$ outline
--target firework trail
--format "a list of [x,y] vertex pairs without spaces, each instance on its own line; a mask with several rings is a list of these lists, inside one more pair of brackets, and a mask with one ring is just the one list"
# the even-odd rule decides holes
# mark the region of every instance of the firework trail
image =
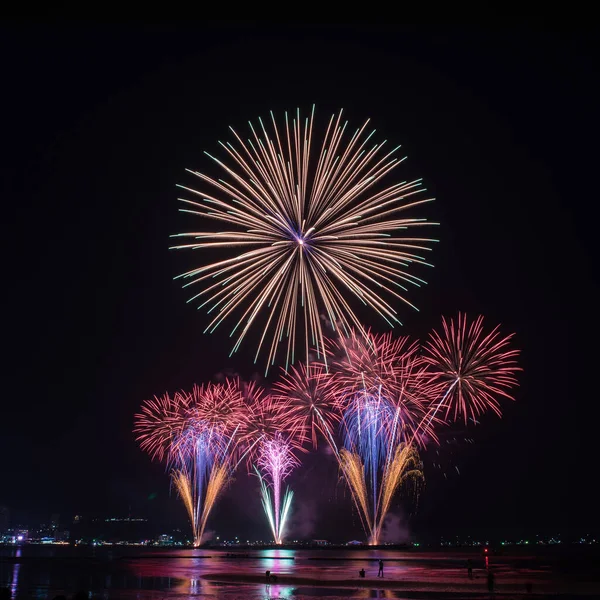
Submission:
[[387,389],[396,389],[402,384],[397,380],[402,363],[408,363],[418,351],[419,347],[418,343],[410,343],[408,336],[394,338],[391,333],[381,334],[374,334],[370,330],[364,331],[353,330],[347,335],[338,335],[335,339],[327,341],[327,348],[332,368],[336,375],[336,386],[345,394],[352,394],[359,390],[376,390],[381,384]]
[[189,515],[195,547],[200,545],[208,517],[219,495],[229,480],[230,474],[238,466],[240,450],[238,436],[244,406],[241,393],[235,382],[228,381],[224,384],[209,384],[205,386],[194,386],[191,393],[179,392],[172,397],[168,395],[145,402],[140,413],[136,415],[135,432],[142,448],[154,458],[161,460],[166,459],[173,484],[180,496]]
[[[406,440],[418,433],[415,443],[423,445],[427,439],[436,439],[432,422],[426,423],[424,419],[429,410],[429,397],[427,391],[426,367],[419,357],[419,346],[405,338],[395,339],[390,335],[380,335],[353,331],[347,336],[341,335],[334,341],[326,342],[332,370],[327,371],[323,363],[313,363],[307,366],[291,367],[274,387],[274,399],[291,402],[290,418],[297,417],[307,430],[312,431],[313,445],[316,446],[317,432],[321,432],[334,451],[342,474],[348,484],[351,494],[371,543],[376,544],[393,495],[408,471],[416,480],[418,455]],[[339,422],[342,436],[340,444],[335,442],[335,427]],[[407,447],[403,454],[398,449]]]
[[[386,418],[381,421],[385,433],[393,444],[402,436],[405,441],[413,434],[411,441],[423,446],[426,439],[436,438],[432,423],[426,424],[422,422],[423,415],[428,413],[431,402],[431,378],[424,360],[420,357],[420,345],[406,337],[394,339],[390,333],[380,335],[368,331],[364,333],[353,331],[347,336],[340,336],[335,340],[328,340],[328,350],[334,375],[329,382],[335,391],[338,407],[342,411],[353,408],[345,418],[354,417],[358,419],[358,427],[377,422],[377,415],[381,410]],[[346,433],[351,434],[352,428],[345,427]],[[364,410],[367,414],[361,421],[361,414]]]
[[[435,438],[432,426],[423,429],[419,426],[429,407],[428,380],[423,362],[419,357],[419,345],[405,337],[395,339],[389,334],[380,335],[369,332],[364,334],[354,331],[348,336],[341,336],[328,344],[332,365],[336,372],[335,385],[339,402],[344,415],[342,422],[346,448],[357,452],[362,458],[371,490],[373,511],[377,508],[380,487],[378,482],[382,471],[388,467],[397,445],[408,440],[410,436],[418,433],[417,443],[422,442],[426,437]],[[371,521],[376,522],[377,518],[374,514]]]
[[[386,391],[381,384],[376,391],[360,390],[347,401],[342,420],[343,448],[340,454],[340,469],[350,489],[371,544],[378,545],[383,524],[391,503],[392,496],[409,474],[415,480],[422,476],[418,454],[414,447],[406,442],[416,431],[422,437],[425,432],[416,430],[415,423],[421,423],[426,412],[422,402],[411,398],[414,389],[409,393]],[[407,379],[412,375],[409,371],[403,378]],[[429,426],[432,439],[434,434]]]
[[302,120],[298,111],[279,128],[272,112],[269,129],[260,118],[258,128],[250,124],[250,136],[246,141],[232,129],[233,142],[219,142],[224,153],[223,160],[207,154],[225,173],[218,179],[191,170],[203,183],[203,191],[179,186],[195,199],[183,198],[183,212],[213,220],[226,228],[215,232],[206,230],[179,234],[172,237],[190,238],[189,243],[177,245],[172,249],[224,249],[230,256],[180,274],[185,287],[201,288],[188,302],[196,301],[214,315],[205,330],[212,332],[226,319],[238,313],[230,335],[235,338],[232,353],[236,351],[255,322],[262,319],[262,330],[255,361],[265,347],[268,367],[274,364],[279,343],[285,343],[286,366],[294,362],[296,345],[303,343],[306,359],[310,346],[316,346],[318,355],[325,359],[325,342],[320,313],[325,313],[329,322],[346,330],[363,327],[346,298],[351,296],[375,311],[392,326],[400,322],[394,305],[399,301],[415,308],[406,298],[407,286],[426,283],[408,271],[415,263],[427,265],[425,256],[433,239],[405,235],[408,229],[429,224],[426,219],[400,215],[432,200],[413,197],[423,191],[420,180],[387,184],[382,181],[404,160],[396,157],[397,148],[387,150],[386,142],[373,143],[368,121],[352,133],[340,113],[332,116],[320,144],[313,140],[314,106],[309,118]]
[[289,438],[294,441],[292,445],[296,449],[300,449],[305,437],[304,427],[292,410],[292,405],[289,399],[273,396],[255,382],[240,384],[244,407],[242,412],[240,433],[246,448],[253,448],[247,455],[250,462],[255,458],[257,450],[256,445],[265,440],[273,439],[283,432],[287,432]]
[[163,461],[169,455],[172,441],[178,438],[181,432],[185,413],[187,408],[186,397],[178,393],[172,396],[168,394],[145,401],[141,408],[141,412],[135,415],[135,421],[134,432],[142,450],[148,453],[152,459]]
[[[300,463],[293,453],[290,443],[279,434],[273,439],[266,439],[261,442],[257,463],[259,467],[255,468],[260,480],[263,506],[273,533],[275,544],[281,544],[284,535],[287,517],[293,496],[293,492],[288,488],[282,496],[282,483]],[[273,493],[273,499],[271,503],[270,487]]]
[[479,316],[474,321],[469,322],[466,315],[459,313],[457,320],[442,318],[442,334],[434,330],[424,346],[424,358],[431,376],[431,382],[435,392],[442,399],[434,405],[434,416],[441,407],[445,419],[455,420],[462,417],[466,425],[468,419],[476,421],[478,416],[490,409],[500,417],[501,411],[498,398],[502,397],[514,400],[508,391],[517,385],[516,373],[521,370],[516,362],[520,351],[509,347],[513,334],[502,336],[498,326],[488,332],[484,330],[483,317]]
[[422,465],[416,449],[412,446],[402,443],[397,446],[392,459],[386,466],[382,483],[381,493],[377,513],[380,519],[375,522],[372,538],[374,544],[378,544],[380,539],[385,518],[391,505],[392,500],[395,493],[402,483],[409,479],[418,482],[423,479]]
[[313,449],[318,447],[317,434],[321,433],[337,456],[338,450],[333,435],[336,427],[341,417],[337,404],[337,398],[334,387],[331,383],[331,376],[322,364],[314,363],[307,365],[300,363],[297,367],[291,366],[286,373],[282,368],[281,379],[274,384],[272,393],[273,401],[289,404],[291,417],[297,420],[298,425],[301,429],[310,433]]
[[286,523],[293,496],[293,492],[288,489],[282,494],[283,482],[300,463],[293,451],[300,450],[305,439],[305,430],[297,416],[293,414],[291,402],[284,398],[276,399],[254,384],[250,384],[245,391],[246,404],[245,419],[242,433],[246,446],[252,449],[248,453],[249,462],[255,462],[253,468],[260,480],[262,503],[276,544],[281,544],[284,536]]
[[475,421],[476,417],[487,410],[500,414],[498,396],[510,397],[508,391],[516,382],[518,351],[508,347],[511,336],[501,337],[498,327],[485,334],[481,316],[469,325],[466,317],[459,315],[458,322],[443,320],[444,335],[432,332],[422,354],[418,344],[412,344],[405,338],[394,339],[389,335],[355,332],[347,336],[340,336],[328,345],[331,361],[335,374],[332,379],[342,414],[343,447],[339,455],[340,470],[347,482],[371,544],[378,543],[384,521],[394,494],[400,485],[410,479],[415,482],[422,479],[422,467],[415,447],[438,441],[435,429],[460,415]]

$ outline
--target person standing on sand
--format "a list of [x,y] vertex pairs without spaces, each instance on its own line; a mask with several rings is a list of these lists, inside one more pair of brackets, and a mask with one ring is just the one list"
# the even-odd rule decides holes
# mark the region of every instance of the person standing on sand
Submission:
[[380,558],[379,562],[379,566],[378,577],[384,577],[384,574],[383,567],[384,569],[383,562]]
[[491,569],[490,569],[487,576],[487,582],[488,590],[491,594],[492,593],[494,592],[494,588],[495,580],[494,574]]
[[469,579],[473,579],[473,569],[472,560],[470,559],[468,559],[467,563],[468,577]]

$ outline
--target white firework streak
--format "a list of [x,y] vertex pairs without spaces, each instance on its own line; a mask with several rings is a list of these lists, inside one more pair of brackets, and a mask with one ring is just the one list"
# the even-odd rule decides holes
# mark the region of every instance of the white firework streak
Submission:
[[198,199],[179,198],[187,206],[181,211],[226,224],[227,230],[182,233],[171,237],[191,238],[189,243],[171,247],[175,249],[227,249],[233,255],[182,273],[184,287],[201,285],[202,289],[187,301],[199,301],[199,308],[207,307],[212,317],[205,331],[213,332],[223,321],[237,312],[236,321],[230,334],[235,340],[231,353],[236,351],[259,317],[264,319],[255,362],[263,349],[267,352],[267,369],[275,363],[279,343],[285,344],[285,367],[294,362],[296,345],[302,337],[306,358],[311,347],[326,361],[323,327],[320,316],[323,312],[333,328],[348,332],[352,326],[364,329],[347,299],[352,296],[378,313],[391,326],[401,323],[394,305],[399,301],[415,308],[406,298],[407,285],[421,286],[426,281],[408,272],[413,263],[431,266],[424,257],[434,239],[397,235],[422,225],[438,225],[421,218],[409,218],[399,214],[434,200],[413,198],[424,190],[420,179],[384,185],[382,180],[404,160],[395,156],[399,146],[386,153],[385,146],[370,141],[375,131],[367,133],[368,121],[352,134],[347,133],[347,122],[342,122],[342,111],[331,117],[319,150],[313,151],[314,105],[310,117],[301,121],[299,109],[292,119],[285,113],[285,125],[279,129],[271,111],[272,131],[268,131],[261,118],[257,129],[250,123],[251,136],[245,141],[231,128],[234,142],[219,142],[231,165],[206,153],[226,174],[222,180],[191,170],[211,192],[178,186]]

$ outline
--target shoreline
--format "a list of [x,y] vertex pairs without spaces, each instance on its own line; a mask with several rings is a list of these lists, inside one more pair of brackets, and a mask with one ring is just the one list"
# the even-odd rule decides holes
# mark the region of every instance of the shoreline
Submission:
[[[277,575],[277,581],[266,581],[265,576],[257,574],[237,574],[215,573],[200,575],[201,578],[211,583],[230,584],[262,584],[268,586],[288,585],[320,588],[396,590],[426,597],[443,594],[445,596],[459,595],[480,596],[490,597],[485,578],[477,578],[471,581],[449,582],[398,580],[373,577],[360,578],[332,579],[299,576],[295,575]],[[531,594],[526,591],[524,583],[508,582],[497,582],[493,594],[497,596],[507,595],[522,597],[543,596],[598,597],[598,587],[593,585],[561,585],[557,582],[535,582]]]

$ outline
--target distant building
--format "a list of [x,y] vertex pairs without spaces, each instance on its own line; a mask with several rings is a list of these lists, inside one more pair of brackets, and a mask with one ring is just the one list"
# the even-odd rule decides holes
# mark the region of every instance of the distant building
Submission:
[[164,534],[160,534],[158,538],[158,544],[161,545],[173,545],[174,541],[173,542],[173,537],[172,535]]
[[0,535],[6,534],[9,528],[10,524],[10,512],[7,506],[0,506]]
[[70,538],[70,532],[67,530],[56,530],[54,536],[54,540],[57,542],[68,542]]
[[362,541],[354,540],[352,541],[348,541],[346,545],[351,546],[363,545],[363,543]]
[[22,543],[26,542],[29,538],[29,531],[25,529],[15,529],[13,534],[14,538],[14,542],[18,543]]
[[78,519],[74,521],[70,529],[70,538],[72,541],[86,543],[94,541],[103,542],[119,543],[132,542],[138,543],[152,538],[153,534],[151,526],[146,519],[140,518],[130,518],[113,517],[107,518]]
[[59,514],[53,514],[51,517],[51,524],[50,529],[54,532],[58,530],[59,528],[59,522],[60,518]]
[[314,541],[313,539],[313,544],[321,546],[325,546],[329,544],[328,540],[316,539]]

